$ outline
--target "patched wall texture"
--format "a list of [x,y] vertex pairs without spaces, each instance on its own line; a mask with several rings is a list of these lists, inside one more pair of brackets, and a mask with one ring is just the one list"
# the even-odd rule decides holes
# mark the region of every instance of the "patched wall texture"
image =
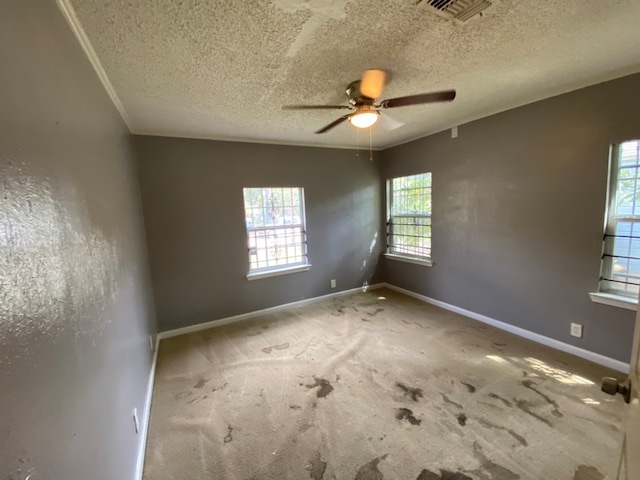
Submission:
[[135,434],[132,417],[134,407],[143,416],[152,358],[148,337],[156,331],[151,298],[137,182],[129,135],[54,1],[8,1],[0,6],[0,265],[0,478],[16,480],[49,478],[110,480],[133,478],[142,437]]

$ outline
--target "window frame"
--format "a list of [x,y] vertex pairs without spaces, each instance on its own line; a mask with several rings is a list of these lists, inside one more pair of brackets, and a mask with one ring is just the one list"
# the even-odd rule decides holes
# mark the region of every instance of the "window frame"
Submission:
[[[254,187],[243,187],[243,207],[245,222],[245,236],[247,248],[248,272],[246,276],[247,280],[252,280],[305,271],[309,270],[311,266],[308,254],[308,240],[306,225],[306,209],[304,191],[304,187],[298,186],[258,186]],[[294,224],[272,225],[255,227],[248,224],[247,219],[248,214],[245,194],[247,190],[259,190],[263,191],[266,189],[283,189],[298,190],[300,202],[298,214],[299,214],[299,222]],[[301,240],[299,244],[302,249],[302,261],[256,268],[252,268],[251,252],[258,247],[250,247],[251,239],[251,234],[255,232],[282,231],[290,230],[291,229],[300,229]],[[281,208],[286,208],[286,205],[282,205]]]
[[[386,246],[384,256],[389,259],[425,266],[432,266],[433,262],[432,258],[433,254],[432,236],[433,204],[433,176],[432,172],[422,172],[419,173],[394,177],[386,180]],[[429,187],[431,198],[430,209],[428,213],[424,212],[414,213],[404,213],[393,215],[393,209],[394,189],[393,184],[394,180],[419,176],[429,174]],[[396,250],[397,246],[393,244],[391,239],[395,236],[393,218],[414,219],[428,219],[428,226],[430,230],[430,235],[419,238],[429,238],[429,255],[412,254],[407,252],[401,252]]]
[[[618,181],[620,177],[620,163],[623,143],[640,142],[640,139],[633,139],[611,144],[609,154],[609,165],[607,181],[607,191],[602,248],[601,266],[598,290],[598,294],[629,299],[637,304],[638,292],[629,292],[626,287],[630,283],[624,283],[625,287],[619,289],[611,286],[616,283],[613,269],[615,262],[615,258],[623,258],[615,255],[614,246],[609,247],[608,242],[615,242],[617,227],[620,222],[625,222],[640,226],[640,213],[633,215],[615,215],[616,205],[618,198]],[[640,169],[640,162],[638,162],[634,168]],[[635,190],[640,190],[640,185],[636,185]],[[640,238],[631,235],[629,239]]]

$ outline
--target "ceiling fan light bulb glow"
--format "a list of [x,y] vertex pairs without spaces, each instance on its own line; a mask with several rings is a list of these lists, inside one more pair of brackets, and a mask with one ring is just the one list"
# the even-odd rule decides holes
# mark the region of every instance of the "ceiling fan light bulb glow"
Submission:
[[353,115],[349,118],[351,124],[358,128],[366,128],[370,127],[378,121],[379,115],[377,112],[367,111],[369,112],[364,112]]

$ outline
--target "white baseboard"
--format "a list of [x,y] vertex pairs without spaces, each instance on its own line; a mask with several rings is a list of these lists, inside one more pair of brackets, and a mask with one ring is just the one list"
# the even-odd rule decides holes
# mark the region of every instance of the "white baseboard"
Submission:
[[143,480],[143,474],[146,448],[148,437],[148,432],[150,420],[150,414],[155,376],[158,354],[159,341],[160,341],[157,334],[154,348],[154,352],[147,389],[145,410],[142,417],[140,433],[140,441],[138,457],[136,467],[135,480]]
[[562,342],[558,340],[535,333],[494,319],[429,297],[402,288],[385,282],[384,286],[390,289],[425,302],[492,326],[538,343],[545,345],[554,349],[568,353],[604,366],[620,372],[629,373],[629,364],[624,362]]
[[[312,298],[302,300],[259,310],[198,324],[162,332],[157,335],[159,340],[201,331],[250,319],[262,315],[278,311],[295,306],[299,306],[331,298],[362,291],[362,287],[360,287]],[[380,283],[369,285],[367,289],[370,290],[381,288],[386,284]]]

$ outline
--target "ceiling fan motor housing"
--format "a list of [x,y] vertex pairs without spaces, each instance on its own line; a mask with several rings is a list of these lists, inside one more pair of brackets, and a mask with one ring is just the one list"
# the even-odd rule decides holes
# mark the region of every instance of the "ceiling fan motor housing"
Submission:
[[349,100],[350,104],[355,106],[366,105],[372,105],[374,100],[370,98],[363,95],[360,90],[361,80],[357,80],[350,83],[347,88],[345,92]]

